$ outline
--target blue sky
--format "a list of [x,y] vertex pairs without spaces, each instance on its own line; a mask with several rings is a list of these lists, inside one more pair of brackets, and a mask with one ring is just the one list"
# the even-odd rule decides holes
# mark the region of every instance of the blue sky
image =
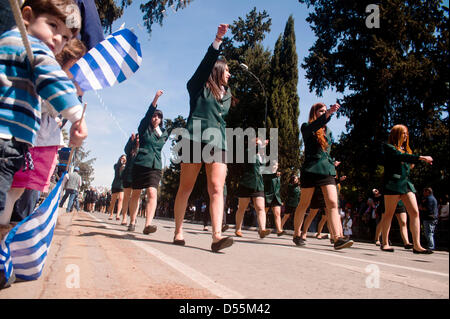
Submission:
[[[158,106],[163,112],[165,118],[173,118],[179,115],[187,117],[189,110],[189,101],[186,84],[214,39],[219,23],[231,23],[239,17],[243,17],[255,7],[260,11],[266,10],[272,20],[271,32],[266,37],[263,43],[265,47],[272,51],[278,36],[283,32],[288,17],[292,14],[295,20],[296,43],[299,60],[299,73],[298,94],[300,98],[300,114],[299,123],[305,122],[311,105],[320,101],[328,105],[336,102],[340,95],[332,91],[326,91],[322,97],[317,97],[314,93],[310,93],[304,71],[300,65],[315,40],[314,35],[305,19],[308,13],[306,6],[299,4],[297,0],[276,1],[272,0],[195,0],[185,9],[175,13],[169,8],[162,27],[154,24],[151,36],[142,27],[142,14],[138,6],[145,0],[135,1],[132,6],[126,9],[122,18],[113,25],[113,31],[117,30],[123,22],[127,28],[133,28],[140,41],[143,58],[141,67],[133,77],[118,85],[96,92],[86,92],[84,99],[87,104],[86,117],[89,133],[84,149],[91,151],[90,158],[96,158],[94,165],[95,177],[92,185],[110,187],[114,175],[113,166],[120,156],[129,136],[135,131],[158,89],[164,90],[164,94],[159,100]],[[333,118],[329,125],[336,137],[345,129],[345,118]],[[167,142],[163,152],[163,158],[168,163],[169,150]]]

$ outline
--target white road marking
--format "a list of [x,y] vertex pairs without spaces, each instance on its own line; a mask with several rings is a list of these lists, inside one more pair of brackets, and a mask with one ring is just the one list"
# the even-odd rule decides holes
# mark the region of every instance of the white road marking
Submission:
[[[245,299],[244,296],[216,282],[210,278],[201,273],[194,269],[171,257],[163,253],[157,249],[151,247],[147,244],[134,240],[130,240],[133,244],[159,259],[163,262],[189,278],[212,293],[220,298],[227,299]],[[104,224],[106,228],[110,229],[118,234],[127,234],[122,232],[115,230],[109,225]],[[92,218],[99,222],[103,222],[104,221],[92,215],[88,215]]]

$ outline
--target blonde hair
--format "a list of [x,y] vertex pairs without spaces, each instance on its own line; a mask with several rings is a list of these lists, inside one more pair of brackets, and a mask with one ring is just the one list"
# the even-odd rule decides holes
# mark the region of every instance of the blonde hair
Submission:
[[[409,154],[412,154],[412,150],[410,149],[409,142],[409,134],[408,129],[405,125],[399,124],[397,124],[391,129],[390,134],[388,139],[388,143],[392,145],[398,150],[402,152],[405,152]],[[406,132],[407,134],[406,140],[402,143],[402,136],[403,132]]]
[[[316,137],[318,142],[323,150],[325,151],[328,147],[328,143],[325,136],[326,129],[326,125],[315,132]],[[319,109],[327,106],[323,103],[316,103],[311,107],[309,115],[309,124],[317,119],[316,112]]]

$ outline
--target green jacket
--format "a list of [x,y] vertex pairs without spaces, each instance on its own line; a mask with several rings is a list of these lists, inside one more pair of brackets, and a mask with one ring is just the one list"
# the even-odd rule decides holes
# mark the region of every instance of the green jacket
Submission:
[[112,184],[111,189],[123,189],[122,178],[122,174],[124,170],[124,167],[120,167],[123,166],[119,163],[117,163],[114,165],[114,169],[115,175]]
[[263,175],[264,185],[265,199],[266,203],[271,203],[275,200],[281,205],[282,203],[280,195],[281,183],[281,179],[275,174],[265,174]]
[[305,159],[302,167],[302,171],[316,174],[336,176],[336,172],[334,164],[334,159],[330,157],[331,143],[331,132],[327,126],[325,136],[328,143],[328,148],[324,151],[317,140],[315,132],[327,124],[331,118],[331,116],[327,118],[325,113],[321,117],[310,123],[302,123],[301,130],[305,147],[304,153],[305,155]]
[[416,192],[413,184],[409,180],[410,168],[410,164],[419,162],[419,156],[411,154],[403,153],[398,150],[392,145],[386,143],[384,146],[384,189],[389,191],[398,193],[405,194],[409,191]]
[[132,153],[134,147],[136,146],[134,141],[130,137],[125,146],[124,150],[127,159],[126,164],[121,176],[123,181],[130,183],[132,183],[132,169],[135,156],[136,155]]
[[288,187],[288,195],[286,202],[286,206],[293,207],[297,207],[299,203],[300,197],[300,186],[297,184],[289,184]]
[[[231,95],[229,87],[221,102],[217,101],[211,92],[205,85],[218,58],[219,54],[219,50],[215,50],[211,45],[192,78],[188,81],[187,86],[190,98],[190,112],[187,121],[186,127],[190,134],[190,139],[197,142],[209,143],[223,150],[227,150],[226,135],[225,131],[226,125],[225,117],[228,113],[231,103]],[[209,128],[217,128],[218,137],[214,137],[203,136],[203,132]],[[199,125],[198,136],[194,134],[194,121],[200,121]]]
[[151,104],[149,108],[143,119],[142,119],[138,128],[139,138],[139,149],[134,160],[133,165],[137,165],[149,168],[158,169],[162,169],[161,152],[162,149],[169,136],[169,132],[161,128],[162,132],[161,136],[158,136],[155,131],[151,129],[151,119],[156,108]]
[[261,163],[258,155],[255,155],[255,159],[254,163],[248,162],[243,165],[244,172],[239,182],[239,186],[244,186],[259,192],[260,191],[264,191],[264,184],[263,177],[260,171]]

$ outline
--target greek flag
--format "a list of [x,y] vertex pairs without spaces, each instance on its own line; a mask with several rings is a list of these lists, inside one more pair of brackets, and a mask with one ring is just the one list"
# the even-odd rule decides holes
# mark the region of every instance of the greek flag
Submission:
[[40,278],[51,243],[58,215],[58,205],[63,181],[66,173],[64,173],[53,190],[38,208],[30,215],[15,226],[6,236],[0,244],[0,271],[3,271],[7,281],[11,276],[14,270],[15,277],[25,280],[34,280]]
[[70,70],[75,80],[79,85],[83,91],[94,90],[98,90],[122,82],[134,74],[138,69],[142,61],[142,57],[140,45],[136,36],[133,32],[125,28],[117,31],[95,46],[84,56],[73,65]]

